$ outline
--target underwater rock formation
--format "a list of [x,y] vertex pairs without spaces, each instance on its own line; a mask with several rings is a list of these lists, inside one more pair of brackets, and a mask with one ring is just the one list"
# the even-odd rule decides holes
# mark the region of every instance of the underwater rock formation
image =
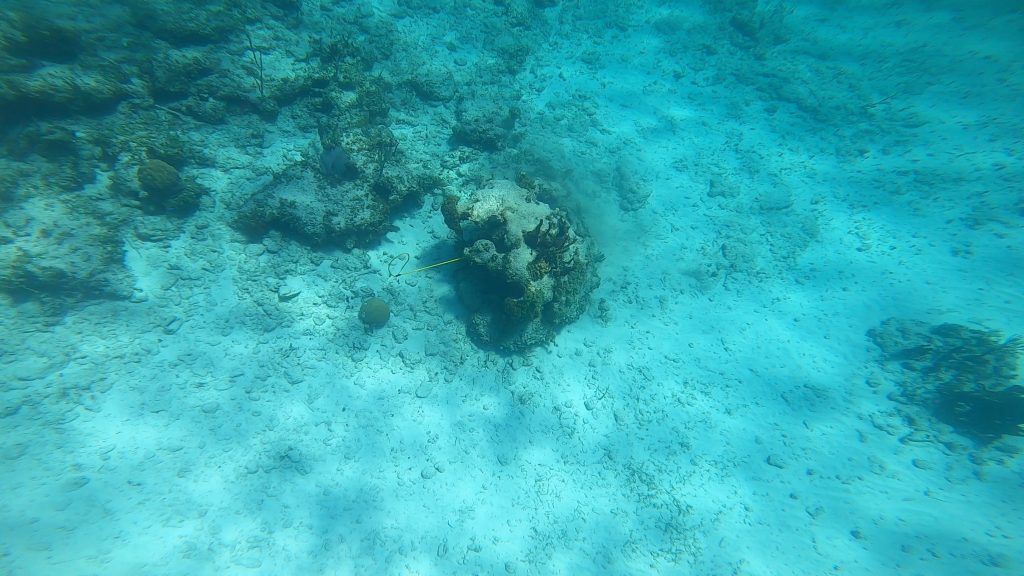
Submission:
[[441,208],[446,225],[460,236],[466,265],[457,272],[457,293],[470,312],[467,323],[469,336],[480,345],[510,352],[520,352],[552,340],[560,328],[578,319],[586,309],[591,292],[600,284],[595,265],[596,258],[590,242],[575,229],[564,212],[538,201],[526,190],[509,181],[496,180],[466,198],[447,196]]
[[307,163],[298,163],[277,174],[270,182],[253,194],[239,210],[233,225],[246,234],[258,237],[273,229],[312,246],[337,246],[348,248],[372,244],[394,228],[392,221],[394,214],[405,208],[420,205],[423,197],[437,185],[437,180],[427,175],[416,174],[402,166],[388,172],[361,167],[372,166],[370,162],[344,152],[331,149],[318,159],[316,169]]
[[513,133],[514,126],[519,115],[519,110],[480,99],[475,99],[462,104],[457,111],[458,122],[452,127],[452,140],[454,144],[464,145],[478,150],[491,152],[504,149]]
[[0,45],[4,54],[0,58],[0,70],[7,71],[16,66],[16,61],[22,61],[25,66],[36,67],[36,62],[65,63],[72,62],[79,56],[83,43],[80,31],[75,27],[34,14],[15,10],[5,11],[4,18],[5,22],[0,27]]
[[900,389],[900,400],[926,408],[939,420],[949,425],[961,434],[988,444],[1004,435],[1024,436],[1024,389],[1019,380],[1018,363],[1024,344],[1019,337],[1004,338],[999,332],[972,328],[957,324],[931,325],[918,321],[889,318],[878,327],[868,331],[868,335],[884,354],[887,361],[898,362],[903,371]]
[[234,225],[246,234],[258,237],[273,229],[308,244],[315,246],[337,244],[349,247],[366,244],[387,232],[390,226],[387,205],[378,201],[364,188],[350,182],[342,185],[333,185],[319,173],[300,165],[295,165],[276,175],[273,180],[253,195],[241,209],[234,220]]
[[119,218],[54,197],[36,196],[28,199],[0,214],[0,291],[19,299],[45,299],[52,304],[73,302],[98,298],[127,298],[131,293],[134,280],[125,269]]
[[68,117],[75,115],[103,112],[111,109],[127,95],[128,90],[108,73],[84,69],[70,64],[41,68],[30,73],[0,75],[0,121],[7,122],[21,118],[30,118],[43,116]]

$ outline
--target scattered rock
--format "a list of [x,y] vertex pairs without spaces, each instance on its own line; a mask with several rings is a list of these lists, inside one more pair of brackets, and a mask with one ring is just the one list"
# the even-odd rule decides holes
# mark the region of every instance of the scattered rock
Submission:
[[289,277],[282,285],[278,287],[277,295],[280,302],[287,302],[292,300],[301,294],[304,286],[304,283],[301,278],[293,277]]
[[417,388],[415,392],[416,397],[421,399],[426,398],[430,395],[433,389],[433,384],[429,382],[422,382]]
[[934,469],[934,464],[927,460],[916,458],[912,460],[912,464],[917,468],[923,470],[930,470]]
[[79,490],[90,482],[90,479],[86,476],[80,475],[65,479],[62,483],[62,487],[65,492],[73,492]]
[[757,201],[763,211],[778,211],[790,208],[794,202],[794,197],[791,190],[785,187],[780,183],[776,183],[776,185],[769,188],[758,196]]

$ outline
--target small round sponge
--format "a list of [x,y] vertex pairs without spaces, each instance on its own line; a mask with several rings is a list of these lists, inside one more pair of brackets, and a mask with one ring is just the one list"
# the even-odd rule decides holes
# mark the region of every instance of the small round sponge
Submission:
[[359,318],[367,328],[374,329],[382,327],[388,322],[390,315],[390,309],[388,304],[383,300],[376,297],[372,297],[363,302],[359,312]]

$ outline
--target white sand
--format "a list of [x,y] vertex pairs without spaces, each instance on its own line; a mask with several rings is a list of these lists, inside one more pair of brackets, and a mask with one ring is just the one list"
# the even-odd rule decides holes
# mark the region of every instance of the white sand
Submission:
[[[515,359],[482,352],[466,339],[448,267],[388,281],[386,263],[398,253],[411,253],[414,267],[448,257],[454,248],[433,202],[402,218],[380,246],[350,254],[312,250],[284,240],[249,246],[227,226],[224,206],[195,215],[175,242],[126,245],[126,259],[145,302],[100,302],[74,311],[54,327],[28,325],[24,308],[5,308],[4,329],[23,333],[3,356],[4,394],[0,568],[11,574],[1020,574],[1024,510],[1021,459],[970,443],[917,410],[886,398],[898,388],[898,371],[883,369],[865,332],[890,316],[988,326],[1009,334],[1024,332],[1020,198],[1021,60],[1021,13],[995,20],[982,13],[823,3],[799,8],[786,21],[793,37],[770,62],[788,62],[786,85],[833,113],[850,113],[850,123],[810,118],[782,94],[773,99],[750,78],[781,73],[735,59],[712,18],[679,8],[686,26],[673,37],[651,25],[667,8],[631,18],[620,32],[581,24],[536,49],[520,82],[525,123],[552,130],[545,143],[574,166],[568,179],[606,258],[594,302],[606,298],[611,311],[607,324],[593,311],[561,333],[553,345]],[[605,178],[618,161],[629,161],[653,193],[646,209],[623,215]],[[199,176],[222,194],[256,185],[240,156]],[[392,321],[380,332],[365,334],[356,317],[365,289],[392,302]],[[307,144],[286,129],[259,154],[266,165],[283,165]],[[290,278],[304,286],[298,298],[279,303],[275,289]],[[708,197],[713,178],[736,185],[734,198]],[[414,23],[427,35],[450,23],[440,14]],[[864,94],[885,101],[863,116]],[[717,44],[724,54],[708,56],[696,47]],[[832,70],[849,69],[849,77],[827,80]],[[162,330],[176,317],[181,329]]]

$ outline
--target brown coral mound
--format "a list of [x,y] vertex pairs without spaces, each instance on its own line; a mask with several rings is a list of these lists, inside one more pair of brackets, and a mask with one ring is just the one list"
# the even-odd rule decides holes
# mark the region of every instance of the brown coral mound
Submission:
[[388,321],[390,317],[390,307],[382,298],[373,297],[366,300],[362,305],[359,312],[359,318],[368,329],[375,329],[383,327]]
[[148,195],[162,200],[174,195],[182,189],[182,180],[177,170],[172,166],[161,160],[152,159],[141,165],[137,171],[137,176],[141,189]]

